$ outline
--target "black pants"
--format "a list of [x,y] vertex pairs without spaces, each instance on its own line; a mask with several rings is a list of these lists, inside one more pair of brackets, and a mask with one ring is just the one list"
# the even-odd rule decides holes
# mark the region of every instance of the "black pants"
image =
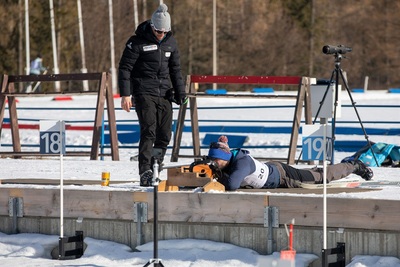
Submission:
[[172,105],[170,101],[162,97],[147,95],[139,95],[134,97],[135,109],[139,120],[140,128],[139,157],[139,174],[141,174],[147,170],[152,169],[151,162],[152,155],[158,155],[161,161],[163,160],[166,150],[171,138],[172,126]]
[[[280,175],[280,183],[279,187],[288,188],[294,188],[299,187],[299,182],[304,183],[323,183],[323,169],[314,167],[310,169],[298,169],[286,164],[278,162],[269,162],[276,165],[279,171]],[[330,165],[327,166],[327,182],[340,179],[346,177],[351,174],[354,170],[354,165],[350,163],[338,163],[340,164]]]

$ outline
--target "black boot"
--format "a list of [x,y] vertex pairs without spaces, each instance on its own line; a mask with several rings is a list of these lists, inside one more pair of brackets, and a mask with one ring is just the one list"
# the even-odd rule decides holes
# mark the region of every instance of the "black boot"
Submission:
[[367,180],[371,180],[373,176],[373,172],[371,168],[367,167],[362,161],[358,160],[352,162],[354,166],[354,170],[353,173],[360,176],[364,179]]
[[153,185],[153,172],[150,170],[148,170],[140,174],[140,186],[148,187]]

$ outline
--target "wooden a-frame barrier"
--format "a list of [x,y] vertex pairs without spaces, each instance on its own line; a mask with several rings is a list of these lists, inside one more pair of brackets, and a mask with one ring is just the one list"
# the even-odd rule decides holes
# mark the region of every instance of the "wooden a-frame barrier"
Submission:
[[[39,153],[26,153],[21,152],[21,148],[18,121],[16,102],[16,96],[28,96],[33,95],[37,96],[58,95],[70,95],[97,94],[97,102],[94,122],[92,142],[90,156],[90,160],[97,160],[99,155],[99,147],[102,124],[102,120],[104,112],[104,104],[107,100],[107,110],[110,136],[111,154],[112,160],[119,160],[118,141],[117,137],[115,113],[111,83],[111,75],[105,72],[100,73],[66,74],[36,75],[25,75],[11,76],[4,74],[2,78],[2,82],[0,96],[0,127],[3,123],[5,107],[7,97],[9,108],[9,113],[13,147],[12,156],[17,157],[35,155]],[[99,81],[99,87],[97,91],[69,92],[41,93],[21,93],[15,92],[15,83],[26,82],[45,82],[68,81],[83,81],[85,80],[95,80]],[[67,152],[67,156],[78,156],[85,153]],[[3,154],[8,152],[0,152]],[[1,135],[1,127],[0,128]]]
[[[312,124],[310,89],[310,78],[306,77],[288,76],[216,76],[194,75],[188,75],[186,82],[186,91],[189,98],[193,147],[194,155],[188,157],[201,158],[199,127],[198,122],[197,97],[224,97],[247,98],[251,97],[260,98],[291,98],[296,97],[296,103],[293,121],[288,155],[287,159],[274,159],[277,160],[286,160],[288,164],[294,164],[297,145],[302,115],[302,111],[303,105],[305,110],[305,120],[306,124]],[[194,84],[256,84],[298,85],[298,91],[297,96],[279,95],[243,94],[213,94],[197,93]],[[186,112],[187,108],[187,104],[180,105],[177,121],[177,125],[175,131],[171,162],[177,162],[178,158],[188,156],[186,155],[179,155],[180,148]]]

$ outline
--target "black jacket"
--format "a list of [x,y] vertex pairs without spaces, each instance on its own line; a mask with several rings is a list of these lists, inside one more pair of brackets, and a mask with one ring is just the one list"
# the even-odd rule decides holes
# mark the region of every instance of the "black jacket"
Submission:
[[184,95],[184,83],[181,72],[179,52],[177,42],[170,31],[160,43],[152,32],[150,21],[145,21],[139,25],[134,35],[127,42],[119,64],[118,75],[118,84],[121,96],[139,95],[141,94],[159,96],[165,96],[167,91],[171,88],[171,83],[175,91]]

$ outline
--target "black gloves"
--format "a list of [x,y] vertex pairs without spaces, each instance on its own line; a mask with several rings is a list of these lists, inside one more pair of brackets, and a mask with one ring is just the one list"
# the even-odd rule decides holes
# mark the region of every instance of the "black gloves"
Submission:
[[169,89],[166,94],[166,98],[170,101],[175,103],[178,105],[187,104],[188,102],[188,97],[187,97],[185,92],[174,91],[173,89]]
[[175,102],[178,105],[187,104],[188,100],[188,99],[185,92],[184,91],[180,91],[176,90],[174,94]]

